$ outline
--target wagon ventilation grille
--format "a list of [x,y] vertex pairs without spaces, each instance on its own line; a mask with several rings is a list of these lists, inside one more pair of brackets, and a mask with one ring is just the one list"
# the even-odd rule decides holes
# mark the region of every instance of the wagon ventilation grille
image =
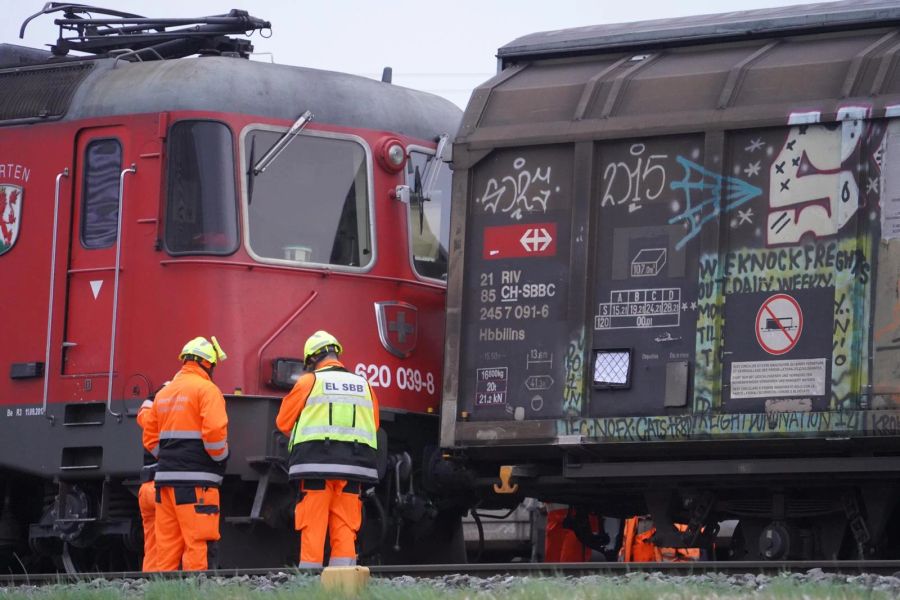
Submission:
[[0,72],[0,122],[48,119],[58,119],[65,115],[71,103],[72,98],[79,85],[93,67],[93,63],[86,62],[72,65],[12,70]]

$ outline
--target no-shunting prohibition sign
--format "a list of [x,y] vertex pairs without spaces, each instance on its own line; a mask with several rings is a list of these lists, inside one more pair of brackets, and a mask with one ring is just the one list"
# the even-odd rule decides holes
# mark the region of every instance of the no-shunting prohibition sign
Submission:
[[755,326],[757,340],[763,350],[772,355],[781,355],[787,353],[798,343],[803,327],[803,317],[801,308],[796,299],[787,294],[776,294],[766,299],[762,304],[757,314]]

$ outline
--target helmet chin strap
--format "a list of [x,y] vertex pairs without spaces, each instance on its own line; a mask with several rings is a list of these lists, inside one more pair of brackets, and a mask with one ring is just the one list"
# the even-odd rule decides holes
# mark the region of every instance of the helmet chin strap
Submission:
[[313,370],[324,360],[329,356],[333,356],[337,359],[337,355],[331,347],[327,347],[315,355],[309,357],[306,362],[306,366],[307,370]]

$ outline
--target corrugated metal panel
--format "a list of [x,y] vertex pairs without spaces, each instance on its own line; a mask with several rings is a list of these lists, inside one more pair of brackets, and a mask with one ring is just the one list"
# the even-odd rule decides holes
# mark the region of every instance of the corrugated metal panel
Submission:
[[682,131],[689,126],[701,129],[714,121],[722,126],[761,126],[784,123],[791,113],[812,110],[834,115],[839,104],[864,100],[877,115],[879,108],[899,102],[896,54],[900,53],[900,29],[880,28],[667,49],[638,54],[601,52],[595,56],[543,59],[520,65],[512,75],[486,83],[477,93],[486,99],[481,114],[473,112],[479,107],[471,104],[456,142],[470,142],[479,147],[507,144],[504,140],[544,143],[569,139],[595,139]]
[[72,98],[77,88],[93,67],[93,63],[80,63],[62,66],[18,69],[0,72],[0,122],[39,119],[55,119],[63,117],[70,107]]
[[497,56],[507,63],[539,57],[568,55],[595,52],[715,42],[782,35],[882,26],[900,22],[900,4],[895,0],[847,0],[840,2],[825,3],[647,21],[636,23],[602,25],[529,34],[501,47]]

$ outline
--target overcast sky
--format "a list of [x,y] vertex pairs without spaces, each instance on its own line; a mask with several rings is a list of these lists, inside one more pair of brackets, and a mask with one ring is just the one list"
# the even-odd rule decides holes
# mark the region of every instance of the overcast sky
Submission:
[[[442,95],[463,108],[473,88],[496,73],[496,49],[524,34],[564,28],[800,4],[809,2],[768,0],[488,0],[395,0],[391,1],[351,0],[312,1],[270,0],[78,0],[84,4],[104,6],[149,17],[195,17],[227,13],[231,8],[240,8],[272,23],[271,38],[252,37],[256,52],[261,53],[256,59],[309,67],[341,71],[379,79],[385,65],[393,67],[394,83]],[[23,41],[18,38],[22,21],[42,8],[43,0],[0,0],[0,42],[42,47],[55,41],[58,34],[51,15],[39,17],[29,24]]]

